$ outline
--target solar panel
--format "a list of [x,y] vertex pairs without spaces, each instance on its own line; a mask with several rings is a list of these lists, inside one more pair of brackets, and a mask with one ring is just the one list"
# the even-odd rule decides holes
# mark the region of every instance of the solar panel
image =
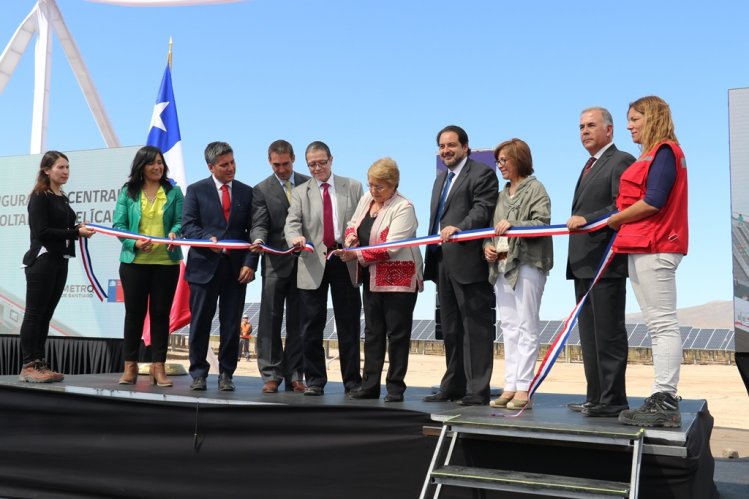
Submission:
[[630,334],[628,339],[628,343],[630,347],[642,347],[644,343],[650,341],[647,328],[645,324],[639,323],[635,325]]
[[576,324],[574,328],[570,331],[570,333],[569,337],[567,341],[567,345],[574,346],[578,346],[582,343],[581,342],[578,325]]
[[[735,333],[732,329],[693,328],[689,326],[679,326],[683,349],[733,351],[735,347]],[[652,344],[645,323],[625,324],[628,335],[629,347],[649,348]],[[413,319],[411,340],[416,341],[442,341],[435,338],[435,321],[430,319]],[[540,321],[539,344],[546,345],[551,343],[559,332],[563,325],[563,320]],[[334,340],[338,337],[335,332],[334,317],[332,309],[328,309],[323,336],[324,340]],[[244,314],[248,315],[253,325],[257,327],[260,309],[260,303],[247,303],[244,308]],[[579,332],[577,324],[572,330],[566,344],[576,346],[580,344]],[[219,335],[218,311],[211,323],[211,335]],[[497,322],[495,343],[504,343],[504,338],[501,328],[501,322]],[[175,334],[189,335],[189,325],[177,330]],[[283,319],[281,335],[286,337],[285,318]],[[361,323],[362,338],[364,335],[364,320],[362,316]]]
[[729,329],[716,329],[705,346],[705,349],[710,350],[721,350],[724,344],[729,333]]

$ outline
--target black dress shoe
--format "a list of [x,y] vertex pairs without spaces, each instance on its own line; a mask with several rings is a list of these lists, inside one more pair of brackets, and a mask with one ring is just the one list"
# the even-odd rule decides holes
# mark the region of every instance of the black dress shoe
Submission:
[[317,386],[309,386],[305,389],[304,394],[306,396],[321,396],[325,393],[323,387]]
[[348,395],[350,399],[379,399],[380,394],[378,392],[366,390],[360,390],[350,392]]
[[235,391],[235,386],[232,380],[231,376],[223,372],[219,377],[218,381],[219,391]]
[[583,409],[581,412],[584,416],[591,417],[618,417],[619,413],[630,408],[628,405],[618,405],[598,404],[591,407]]
[[462,406],[477,406],[488,405],[489,400],[481,397],[471,396],[465,396],[456,403]]
[[360,391],[361,387],[361,384],[355,383],[351,383],[345,386],[345,394],[349,395],[350,394]]
[[567,404],[567,408],[573,411],[578,412],[582,412],[583,409],[589,408],[597,405],[592,402],[586,401],[582,403],[571,403]]
[[403,402],[404,398],[405,397],[401,394],[387,394],[384,398],[384,402]]
[[190,386],[190,389],[194,391],[205,391],[207,387],[206,386],[206,378],[202,376],[197,376],[199,377],[194,378]]
[[440,391],[434,394],[430,395],[423,398],[423,402],[443,402],[454,401],[459,399],[462,397],[447,394],[444,392]]

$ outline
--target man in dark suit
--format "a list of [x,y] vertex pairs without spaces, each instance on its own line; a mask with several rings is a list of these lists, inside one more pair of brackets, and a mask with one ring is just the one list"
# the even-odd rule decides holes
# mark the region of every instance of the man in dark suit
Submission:
[[[185,272],[185,280],[189,283],[191,320],[189,344],[190,374],[193,379],[191,390],[205,390],[209,366],[206,360],[212,323],[218,300],[220,300],[219,390],[224,391],[234,391],[232,378],[238,359],[240,319],[244,307],[246,284],[253,280],[259,256],[246,250],[225,250],[193,247],[189,251]],[[232,148],[225,142],[212,142],[205,148],[205,159],[212,176],[188,186],[183,206],[182,231],[185,238],[209,240],[216,242],[220,240],[234,240],[249,241],[252,217],[252,187],[235,180],[236,167]]]
[[[281,255],[263,254],[262,259],[262,293],[257,341],[258,368],[264,383],[262,393],[277,393],[280,382],[285,380],[285,391],[303,392],[306,388],[303,381],[302,350],[300,331],[298,294],[296,280],[298,255]],[[311,177],[294,172],[293,167],[295,157],[292,145],[284,140],[276,140],[268,147],[268,160],[274,173],[253,188],[253,225],[251,237],[254,243],[263,242],[273,248],[284,250],[288,248],[284,234],[284,230],[293,188],[308,181]],[[280,338],[285,307],[286,313],[286,339],[284,344]]]
[[286,222],[285,236],[289,245],[302,247],[308,242],[314,243],[314,253],[303,252],[299,258],[297,273],[297,285],[299,289],[301,330],[304,354],[304,368],[307,385],[304,395],[316,396],[323,395],[327,380],[325,356],[322,342],[326,318],[328,288],[331,293],[335,318],[342,378],[347,394],[361,385],[360,360],[360,332],[361,296],[358,287],[352,283],[351,274],[356,269],[357,261],[345,263],[337,256],[327,259],[326,254],[342,247],[346,225],[351,219],[363,192],[361,183],[356,180],[332,174],[333,157],[327,144],[316,140],[308,146],[305,153],[307,163],[313,178],[294,189]]
[[433,187],[430,216],[430,234],[440,233],[442,246],[431,246],[427,249],[424,277],[436,283],[440,308],[440,315],[446,354],[446,371],[442,379],[439,392],[423,399],[428,402],[442,402],[456,399],[463,405],[488,405],[490,393],[490,381],[493,363],[493,342],[495,338],[495,327],[493,314],[494,294],[488,279],[488,265],[484,259],[481,240],[456,243],[446,242],[449,237],[461,231],[490,226],[498,194],[498,181],[492,169],[486,165],[469,159],[470,151],[467,134],[462,128],[450,125],[437,134],[440,157],[448,169],[438,174]]
[[[625,385],[625,372],[627,363],[628,341],[625,326],[625,302],[627,270],[627,255],[617,255],[590,294],[579,315],[578,323],[587,387],[586,401],[568,404],[569,409],[594,417],[612,417],[628,407]],[[613,143],[613,119],[605,108],[595,107],[583,110],[580,120],[580,136],[583,145],[590,155],[577,181],[572,206],[572,215],[566,224],[572,231],[614,210],[621,174],[635,159],[632,155],[618,150]],[[574,279],[576,299],[579,301],[589,288],[614,231],[608,228],[586,234],[574,234],[569,237],[567,279]]]

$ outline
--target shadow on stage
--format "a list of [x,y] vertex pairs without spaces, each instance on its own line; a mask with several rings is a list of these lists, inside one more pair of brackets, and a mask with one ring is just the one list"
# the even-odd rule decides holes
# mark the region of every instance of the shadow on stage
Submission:
[[[486,407],[463,408],[453,403],[428,404],[421,401],[428,388],[408,388],[404,403],[347,399],[341,384],[329,383],[322,398],[287,392],[262,395],[260,378],[236,377],[237,392],[218,392],[216,376],[210,376],[206,393],[189,391],[190,376],[174,376],[174,388],[152,387],[147,376],[140,376],[136,385],[117,385],[118,373],[67,376],[63,383],[36,385],[18,382],[16,376],[0,376],[0,496],[47,498],[234,498],[418,498],[437,442],[440,421],[457,414],[503,417],[505,411]],[[682,401],[683,428],[646,431],[639,497],[717,498],[713,481],[714,463],[709,444],[713,423],[705,401]],[[474,437],[458,440],[453,463],[541,473],[564,473],[603,479],[629,477],[630,455],[604,457],[596,449],[578,447],[574,441],[541,445],[525,439],[486,440]],[[580,396],[537,394],[534,407],[519,418],[502,420],[535,425],[566,425],[590,432],[618,425],[613,418],[585,418],[564,408]],[[444,486],[440,497],[511,497],[487,490],[474,496],[471,491]],[[643,400],[632,397],[629,402],[638,406]]]

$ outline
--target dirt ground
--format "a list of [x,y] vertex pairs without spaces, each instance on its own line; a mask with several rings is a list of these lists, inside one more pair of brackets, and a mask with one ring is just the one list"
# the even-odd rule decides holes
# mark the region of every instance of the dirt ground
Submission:
[[[679,393],[684,399],[706,399],[715,423],[711,444],[713,454],[716,458],[725,457],[732,451],[736,451],[741,458],[749,457],[749,397],[735,365],[682,365]],[[566,363],[558,361],[539,390],[540,393],[585,393],[585,383],[582,363]],[[408,386],[430,387],[438,384],[445,369],[444,357],[440,355],[411,354],[406,382]],[[649,396],[654,372],[652,365],[631,365],[627,369],[627,390],[629,396],[644,397]],[[255,357],[248,361],[240,361],[235,376],[259,376]],[[492,387],[503,387],[504,361],[495,359]],[[337,359],[329,364],[328,375],[330,381],[341,381]],[[329,353],[335,355],[335,349]]]

